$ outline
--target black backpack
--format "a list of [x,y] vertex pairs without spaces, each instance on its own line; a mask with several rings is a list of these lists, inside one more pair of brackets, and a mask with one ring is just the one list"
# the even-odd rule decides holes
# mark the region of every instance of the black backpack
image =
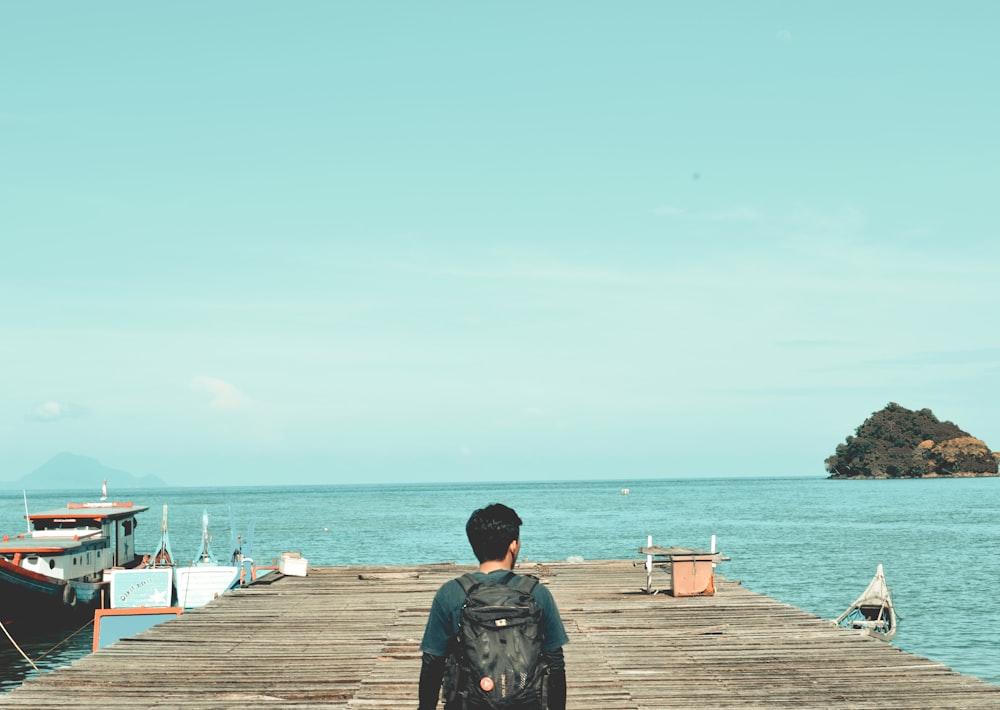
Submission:
[[[541,625],[541,609],[531,593],[539,581],[533,577],[515,575],[512,571],[498,583],[480,582],[470,573],[457,579],[467,594],[462,608],[459,629],[450,654],[444,690],[448,710],[471,708],[545,708],[545,668],[541,655],[543,639]],[[517,576],[516,584],[508,584]]]

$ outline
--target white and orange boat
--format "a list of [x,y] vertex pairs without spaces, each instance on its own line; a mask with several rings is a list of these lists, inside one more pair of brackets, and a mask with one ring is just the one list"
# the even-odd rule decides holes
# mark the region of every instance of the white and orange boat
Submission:
[[106,483],[101,501],[88,503],[68,503],[65,508],[26,515],[29,530],[25,533],[4,535],[0,541],[0,620],[33,626],[92,615],[94,609],[102,605],[102,591],[106,589],[105,571],[114,568],[134,568],[143,562],[142,556],[136,554],[135,543],[136,516],[149,508],[131,503],[106,500]]

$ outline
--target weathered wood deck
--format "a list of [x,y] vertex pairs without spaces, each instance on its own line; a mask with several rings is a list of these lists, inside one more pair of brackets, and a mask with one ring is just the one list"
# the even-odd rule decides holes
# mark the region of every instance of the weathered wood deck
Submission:
[[[992,708],[1000,708],[1000,687],[957,674],[941,664],[900,651],[717,577],[716,596],[679,598],[644,594],[645,571],[626,560],[577,564],[549,563],[544,578],[559,603],[571,641],[566,650],[570,708],[577,710],[619,710],[644,708]],[[433,593],[441,583],[465,569],[449,565],[312,568],[306,578],[275,576],[274,581],[233,592],[207,606],[79,660],[68,667],[41,676],[0,697],[0,707],[65,708],[68,704],[99,708],[223,708],[250,707],[371,708],[385,710],[415,708],[420,660],[418,646]]]

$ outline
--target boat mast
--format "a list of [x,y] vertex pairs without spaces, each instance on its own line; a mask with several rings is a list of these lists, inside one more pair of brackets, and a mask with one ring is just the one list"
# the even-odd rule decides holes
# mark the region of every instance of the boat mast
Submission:
[[28,511],[28,507],[26,495],[26,490],[23,489],[22,491],[24,499],[26,526],[27,531],[30,535],[31,531],[31,523],[30,516]]

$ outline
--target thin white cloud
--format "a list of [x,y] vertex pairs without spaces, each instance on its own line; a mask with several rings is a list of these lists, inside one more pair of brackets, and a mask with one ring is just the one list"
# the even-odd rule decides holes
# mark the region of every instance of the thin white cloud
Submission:
[[832,210],[820,210],[804,205],[798,205],[786,216],[786,223],[797,232],[815,236],[855,236],[864,232],[869,223],[869,219],[863,210],[849,203]]
[[232,384],[224,380],[208,376],[199,375],[193,378],[192,383],[195,389],[210,394],[209,406],[214,409],[238,409],[251,405],[251,400],[242,391]]
[[671,205],[663,205],[652,209],[652,213],[654,214],[666,216],[681,216],[684,214],[684,210],[678,207]]
[[696,218],[706,221],[739,222],[751,222],[761,220],[763,217],[760,212],[753,208],[748,206],[736,206],[729,208],[723,209],[713,212],[696,215]]
[[632,275],[610,268],[575,265],[576,264],[545,263],[541,264],[522,264],[511,267],[503,276],[518,280],[529,280],[560,283],[596,284],[624,284],[634,281]]
[[37,404],[25,418],[30,421],[48,423],[68,419],[78,418],[89,414],[89,409],[77,405],[51,400],[47,400]]
[[1000,364],[1000,348],[968,348],[949,351],[918,351],[906,353],[897,357],[879,360],[866,364],[905,365],[957,365],[961,366],[974,365],[995,365]]
[[764,219],[764,215],[754,208],[746,205],[739,205],[708,212],[690,212],[673,205],[664,205],[653,208],[651,212],[656,215],[705,222],[754,222]]
[[787,43],[792,41],[793,37],[792,32],[787,30],[779,30],[775,36],[776,40],[783,43]]
[[33,117],[26,114],[22,114],[10,112],[0,112],[0,122],[19,123],[26,123],[34,120]]
[[458,266],[432,269],[436,275],[468,278],[498,280],[543,282],[561,284],[622,285],[635,282],[635,275],[609,268],[570,264],[539,262],[541,263],[521,263],[493,268],[479,268]]

